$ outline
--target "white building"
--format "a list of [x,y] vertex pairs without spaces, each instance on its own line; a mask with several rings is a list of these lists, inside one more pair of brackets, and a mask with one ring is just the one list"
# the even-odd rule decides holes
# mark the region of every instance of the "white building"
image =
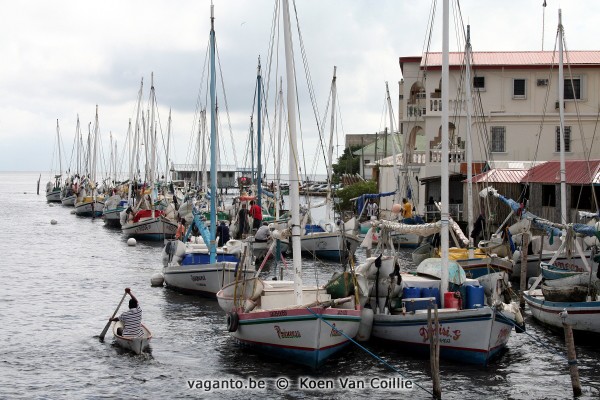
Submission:
[[[526,52],[474,52],[471,73],[475,115],[472,120],[472,136],[473,162],[480,166],[491,161],[525,160],[530,161],[559,160],[558,54],[546,51]],[[422,212],[429,196],[437,200],[440,192],[441,118],[442,107],[447,106],[450,111],[450,202],[462,204],[462,182],[466,170],[465,141],[467,132],[463,53],[450,53],[450,99],[447,105],[441,103],[441,53],[427,53],[420,57],[400,57],[400,67],[404,78],[400,85],[400,98],[399,102],[401,130],[407,135],[407,166],[418,167],[419,186],[418,211]],[[600,51],[571,51],[564,54],[565,65],[564,72],[565,144],[566,158],[570,160],[596,158],[600,155],[599,132],[593,140],[600,116]],[[387,187],[380,187],[380,191],[393,190]],[[424,143],[423,149],[417,146],[419,142]]]

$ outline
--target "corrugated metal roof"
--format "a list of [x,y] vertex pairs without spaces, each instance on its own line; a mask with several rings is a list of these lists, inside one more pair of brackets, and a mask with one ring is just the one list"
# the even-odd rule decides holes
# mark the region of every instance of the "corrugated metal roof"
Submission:
[[[588,162],[584,160],[565,160],[566,180],[567,184],[583,185],[592,183],[597,181],[600,182],[600,160],[590,160],[588,169]],[[560,183],[560,161],[549,161],[541,165],[531,168],[527,174],[522,179],[523,182],[556,184]]]
[[500,168],[496,169],[492,169],[488,171],[473,177],[472,182],[475,183],[485,182],[486,183],[520,183],[523,177],[527,174],[528,170],[526,169],[503,169]]
[[[513,51],[511,52],[473,52],[473,65],[477,67],[491,66],[500,67],[514,67],[549,66],[558,64],[558,55],[550,51]],[[600,67],[600,51],[570,51],[565,53],[565,63],[568,63],[572,66],[596,66]],[[423,68],[441,67],[442,61],[442,53],[432,52],[423,55],[421,59],[420,66]],[[450,66],[460,66],[464,64],[464,52],[451,52],[449,55],[449,62]]]

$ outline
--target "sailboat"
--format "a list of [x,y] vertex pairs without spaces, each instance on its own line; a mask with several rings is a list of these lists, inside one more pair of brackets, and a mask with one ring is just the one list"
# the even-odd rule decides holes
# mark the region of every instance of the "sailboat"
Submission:
[[[563,323],[570,323],[575,331],[588,332],[600,334],[600,298],[597,291],[600,284],[600,275],[597,263],[596,270],[589,266],[579,243],[575,240],[575,246],[586,267],[587,273],[548,281],[542,284],[541,290],[537,288],[544,275],[540,275],[529,289],[523,292],[524,298],[534,318],[543,323],[556,328],[562,328]],[[562,24],[562,12],[559,8],[558,36],[559,50],[558,84],[560,129],[561,192],[562,224],[548,224],[552,227],[574,231],[576,226],[566,223],[566,177],[564,153],[564,87],[563,54],[564,28]],[[593,236],[600,237],[600,233],[592,226],[585,226],[585,230]],[[553,264],[556,258],[566,245],[565,240],[549,264]],[[594,261],[600,264],[600,257],[596,255]]]
[[75,138],[73,145],[73,150],[76,154],[76,159],[75,174],[71,173],[71,167],[67,172],[67,176],[61,190],[61,202],[63,206],[74,206],[77,198],[76,188],[79,179],[81,146],[80,137],[81,137],[80,128],[79,116],[77,116],[77,120]]
[[[303,252],[309,253],[321,258],[343,262],[349,257],[353,256],[360,242],[359,238],[355,235],[345,230],[342,222],[339,224],[334,221],[333,214],[333,201],[331,184],[333,172],[332,164],[334,141],[333,135],[335,131],[335,117],[336,111],[337,89],[336,67],[335,66],[331,86],[331,122],[329,143],[327,153],[328,157],[326,199],[324,204],[326,208],[326,218],[320,221],[315,225],[306,225],[303,233],[301,237],[301,248]],[[309,212],[309,210],[304,210],[304,212]]]
[[[485,365],[505,347],[515,324],[522,324],[523,320],[517,304],[509,300],[506,304],[504,294],[497,291],[508,282],[507,274],[499,273],[476,279],[468,279],[462,267],[449,259],[449,202],[448,143],[449,107],[444,106],[442,110],[441,127],[442,158],[441,169],[441,258],[426,259],[420,263],[416,274],[401,274],[396,262],[396,255],[382,253],[379,257],[371,257],[356,270],[372,282],[370,296],[371,304],[375,299],[373,322],[371,335],[377,339],[393,342],[396,347],[409,351],[428,352],[433,334],[428,327],[428,309],[439,308],[439,335],[440,357],[473,364]],[[449,104],[449,65],[448,60],[449,0],[444,0],[443,5],[442,104]],[[382,235],[388,234],[384,229]]]
[[56,129],[57,133],[57,140],[58,156],[59,168],[58,173],[53,176],[53,181],[49,181],[46,186],[46,198],[47,202],[60,202],[61,200],[62,171],[62,160],[61,147],[60,132],[59,123],[57,119],[57,125]]
[[[158,200],[158,193],[156,189],[156,166],[157,130],[155,117],[156,107],[156,98],[152,73],[150,93],[150,113],[149,117],[145,143],[150,148],[146,161],[150,163],[146,170],[146,180],[148,187],[144,185],[138,198],[138,202],[121,213],[121,229],[124,236],[145,240],[161,240],[174,237],[178,226],[175,220],[175,210],[173,205],[166,201],[160,203],[160,208],[157,204]],[[138,99],[138,120],[140,111],[141,93],[141,87]],[[137,151],[137,139],[132,147],[132,151]],[[138,138],[139,125],[136,121],[136,138]],[[130,191],[135,190],[132,186]]]
[[323,287],[305,287],[302,282],[301,237],[299,206],[299,187],[298,156],[296,138],[296,91],[293,70],[290,18],[287,0],[282,0],[286,64],[289,140],[289,163],[291,227],[291,243],[293,251],[294,281],[263,281],[257,278],[249,280],[239,280],[217,292],[217,298],[222,309],[228,313],[228,329],[238,343],[273,357],[283,359],[287,362],[301,364],[315,368],[322,364],[331,356],[350,343],[349,339],[357,334],[361,320],[361,307],[353,296],[333,300]]
[[[177,290],[201,295],[207,297],[214,297],[223,286],[235,280],[237,272],[243,277],[254,275],[254,268],[250,267],[244,271],[238,266],[238,262],[253,258],[246,247],[242,248],[242,242],[235,240],[231,240],[224,246],[217,249],[217,238],[216,234],[217,220],[217,197],[213,195],[210,199],[210,226],[209,230],[202,219],[203,215],[200,210],[193,210],[193,220],[182,240],[175,240],[167,242],[163,251],[163,272],[164,280],[167,286]],[[210,153],[210,177],[217,177],[217,123],[215,55],[216,49],[214,23],[214,6],[211,4],[210,59],[210,99],[211,103],[210,118],[211,122]],[[194,227],[200,232],[202,239],[199,244],[197,241],[188,242]],[[212,194],[217,193],[217,179],[210,179],[210,190]]]
[[97,185],[97,155],[99,151],[99,133],[98,106],[96,108],[93,138],[88,127],[88,149],[87,166],[88,174],[81,181],[77,199],[75,203],[75,212],[78,216],[95,217],[101,217],[104,204],[104,196],[99,193]]

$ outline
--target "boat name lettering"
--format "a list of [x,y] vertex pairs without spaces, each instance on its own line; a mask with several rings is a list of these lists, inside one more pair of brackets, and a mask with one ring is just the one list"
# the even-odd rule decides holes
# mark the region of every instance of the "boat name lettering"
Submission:
[[[461,330],[452,330],[448,327],[440,326],[439,329],[439,335],[454,340],[458,340],[461,335]],[[430,339],[429,338],[433,336],[433,329],[428,334],[428,328],[424,326],[420,328],[419,333],[425,343]],[[440,342],[445,343],[450,343],[445,341],[450,339],[440,338]]]
[[287,311],[285,310],[281,310],[277,311],[271,311],[270,314],[271,317],[276,317],[287,316]]
[[301,338],[301,333],[298,331],[287,331],[283,330],[278,326],[274,326],[279,338],[287,339],[290,338]]
[[144,225],[142,225],[137,227],[137,231],[139,232],[140,231],[145,231],[150,230],[150,225],[148,224]]
[[203,275],[197,276],[193,275],[192,277],[191,275],[191,280],[195,282],[200,281],[205,281],[206,279],[207,278]]
[[338,310],[337,314],[340,315],[348,315],[348,314],[347,310]]
[[561,269],[573,271],[578,272],[583,272],[584,270],[582,267],[576,264],[557,260],[553,265]]

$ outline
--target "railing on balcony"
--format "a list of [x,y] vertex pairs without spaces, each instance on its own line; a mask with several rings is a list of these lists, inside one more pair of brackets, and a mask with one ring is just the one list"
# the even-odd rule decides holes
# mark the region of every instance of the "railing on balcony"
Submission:
[[407,116],[410,117],[420,117],[426,115],[426,107],[424,107],[419,104],[408,104],[407,107]]
[[[465,110],[465,106],[466,104],[464,100],[449,100],[448,105],[449,103],[449,109],[450,111],[457,110]],[[441,112],[442,110],[442,100],[440,99],[436,99],[432,98],[431,100],[430,98],[430,106],[429,111],[434,112]]]
[[409,154],[409,158],[408,159],[410,164],[417,165],[425,165],[426,163],[426,151],[417,151],[415,150]]
[[[458,148],[453,148],[449,150],[449,163],[458,163],[465,162],[465,150]],[[442,161],[442,149],[429,149],[430,158],[429,156],[429,162],[434,163],[438,163]]]

